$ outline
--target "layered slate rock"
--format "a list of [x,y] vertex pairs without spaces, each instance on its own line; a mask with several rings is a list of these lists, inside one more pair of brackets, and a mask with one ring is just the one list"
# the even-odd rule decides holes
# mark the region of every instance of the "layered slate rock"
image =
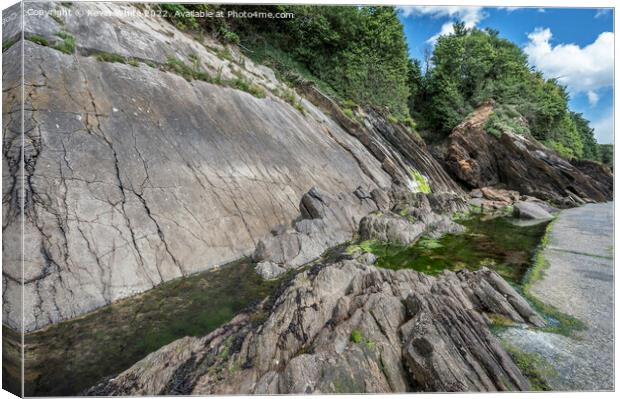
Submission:
[[433,192],[442,192],[463,195],[464,191],[448,174],[441,165],[433,157],[422,139],[399,123],[390,123],[385,113],[373,108],[357,109],[357,120],[348,117],[332,99],[310,82],[299,80],[298,87],[301,93],[311,102],[340,124],[342,128],[358,139],[381,163],[382,169],[390,175],[394,182],[404,187],[413,188],[416,192],[419,184],[414,177],[423,178]]
[[89,395],[242,394],[331,393],[433,391],[473,391],[528,390],[530,385],[487,327],[487,315],[497,314],[519,323],[543,326],[544,321],[511,286],[490,270],[447,272],[438,277],[430,277],[412,270],[384,270],[365,263],[369,259],[361,257],[354,259],[344,259],[328,265],[317,264],[293,278],[270,299],[236,317],[230,322],[203,338],[184,338],[161,348],[116,377],[106,380],[84,393]]
[[492,104],[484,104],[471,114],[468,118],[455,128],[449,137],[444,155],[444,162],[448,169],[458,180],[469,188],[479,188],[489,186],[502,185],[513,190],[548,201],[560,206],[574,206],[593,201],[597,202],[611,200],[613,196],[613,177],[608,168],[588,161],[567,161],[532,138],[505,132],[498,138],[486,132],[484,127],[493,110]]

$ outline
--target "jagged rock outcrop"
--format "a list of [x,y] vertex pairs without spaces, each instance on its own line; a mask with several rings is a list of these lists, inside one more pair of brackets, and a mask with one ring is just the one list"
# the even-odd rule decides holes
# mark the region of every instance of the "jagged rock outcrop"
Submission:
[[504,132],[499,139],[485,131],[485,124],[493,109],[492,104],[484,104],[472,113],[468,118],[455,128],[449,137],[444,155],[444,162],[448,169],[457,179],[469,188],[478,188],[489,186],[502,185],[513,190],[548,201],[561,206],[574,206],[593,201],[607,201],[613,198],[613,177],[607,168],[587,161],[578,161],[570,162],[560,157],[533,139],[508,132]]
[[[280,92],[293,90],[277,80],[271,69],[255,64],[233,48],[227,48],[206,36],[201,43],[156,15],[133,17],[134,5],[103,3],[71,3],[71,13],[55,19],[45,12],[70,6],[57,3],[31,3],[29,7],[44,13],[25,17],[25,193],[19,194],[21,141],[19,120],[5,113],[4,144],[3,236],[20,236],[19,196],[23,194],[25,206],[24,236],[26,245],[24,262],[25,330],[30,331],[61,320],[73,318],[110,302],[149,289],[161,282],[202,270],[251,254],[258,242],[276,224],[288,226],[298,215],[298,200],[314,185],[326,193],[351,193],[361,186],[364,192],[376,196],[368,210],[387,207],[387,196],[379,191],[398,184],[415,188],[412,169],[429,179],[434,192],[460,190],[426,151],[424,143],[407,139],[407,131],[376,116],[374,124],[382,128],[367,142],[320,108],[293,92],[294,105],[279,97]],[[4,322],[17,329],[21,323],[21,275],[20,246],[4,245],[3,285],[5,302],[14,297],[16,304],[3,306]],[[21,104],[20,69],[16,66],[4,69],[3,110],[13,110]],[[66,54],[53,47],[62,44],[68,34],[75,38],[75,52]],[[188,81],[179,64],[212,77]],[[256,96],[235,88],[234,81],[248,82],[262,95]],[[20,42],[4,51],[4,59],[19,59]],[[19,32],[8,28],[3,34],[4,44],[20,38]],[[383,137],[397,134],[403,148],[396,148]],[[310,219],[298,223],[309,232],[320,227]]]
[[[260,239],[253,254],[254,261],[258,262],[256,269],[259,274],[268,279],[274,278],[292,268],[296,268],[320,257],[327,249],[352,239],[357,231],[360,220],[369,213],[379,209],[372,195],[359,186],[353,193],[341,193],[335,197],[314,187],[301,198],[300,207],[301,217],[293,223],[293,227],[280,226],[272,231],[268,237]],[[377,198],[381,197],[377,188],[375,192]]]
[[544,322],[519,294],[494,272],[489,270],[449,272],[435,278],[410,270],[390,271],[369,266],[360,259],[344,259],[328,265],[317,264],[296,276],[269,300],[237,316],[230,322],[203,338],[184,338],[161,348],[116,377],[106,380],[84,393],[88,395],[242,394],[331,393],[430,391],[470,391],[529,390],[529,383],[487,328],[487,314],[497,314],[516,322],[542,326]]
[[465,194],[462,189],[446,172],[430,153],[424,141],[398,123],[390,123],[387,117],[377,110],[371,108],[357,109],[357,120],[352,119],[345,115],[335,102],[314,85],[305,81],[300,81],[298,87],[307,99],[329,115],[351,134],[360,140],[369,151],[382,163],[382,167],[395,181],[405,187],[416,187],[417,183],[411,174],[420,174],[435,192],[446,192],[456,194]]
[[376,240],[404,245],[411,245],[423,235],[437,238],[444,234],[451,233],[456,233],[464,231],[464,227],[454,222],[450,217],[455,213],[467,210],[466,204],[462,198],[448,194],[436,194],[410,193],[400,190],[393,194],[396,205],[391,212],[378,212],[370,214],[362,219],[359,228],[359,235],[362,240]]

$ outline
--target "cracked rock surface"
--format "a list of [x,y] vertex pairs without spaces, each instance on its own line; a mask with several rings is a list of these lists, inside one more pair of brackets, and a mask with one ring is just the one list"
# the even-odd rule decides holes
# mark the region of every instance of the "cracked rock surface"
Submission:
[[[148,289],[161,282],[235,259],[249,253],[257,241],[273,224],[289,222],[297,214],[297,201],[310,186],[318,185],[328,190],[355,189],[360,182],[370,187],[377,187],[340,145],[322,134],[321,125],[287,105],[271,99],[259,100],[246,93],[201,82],[192,84],[175,75],[145,68],[103,63],[91,58],[71,57],[26,41],[26,52],[31,60],[26,73],[33,85],[27,86],[31,146],[27,171],[25,291],[30,302],[26,327],[31,329],[79,314],[119,298]],[[388,177],[375,167],[376,178],[389,185]],[[368,154],[366,161],[371,166],[378,162]]]
[[156,351],[116,377],[107,379],[83,393],[90,395],[242,394],[329,393],[432,391],[472,391],[529,390],[529,383],[487,327],[487,314],[499,314],[516,322],[544,326],[544,321],[511,286],[490,270],[447,272],[435,278],[410,270],[394,271],[374,268],[365,256],[355,259],[346,258],[324,265],[319,263],[298,274],[269,299],[203,338],[183,338]]
[[[50,47],[25,40],[25,143],[24,193],[20,193],[21,120],[14,113],[20,103],[20,69],[14,64],[4,70],[4,142],[3,229],[5,236],[20,235],[19,202],[24,198],[25,224],[24,295],[25,331],[30,331],[80,315],[124,297],[148,290],[161,282],[200,271],[249,255],[274,225],[289,225],[298,215],[299,199],[313,186],[327,193],[352,193],[360,187],[366,193],[373,193],[380,206],[386,201],[384,190],[395,184],[409,184],[411,168],[417,168],[438,191],[460,191],[422,145],[406,138],[405,129],[392,127],[378,115],[374,115],[373,139],[357,137],[344,123],[295,93],[303,112],[276,95],[284,87],[270,69],[255,64],[232,48],[229,57],[220,56],[225,47],[209,38],[201,43],[159,17],[118,17],[119,13],[134,9],[132,5],[104,3],[72,3],[72,15],[59,19],[38,16],[25,18],[25,39],[37,35],[46,39]],[[21,277],[20,248],[6,243],[3,275],[5,324],[19,330],[22,310],[9,302],[19,303]],[[265,99],[219,84],[187,80],[165,68],[170,57],[226,80],[241,76],[266,91]],[[75,53],[65,54],[51,47],[60,42],[59,31],[75,36]],[[399,136],[407,151],[394,149],[382,135]],[[118,55],[133,63],[100,61],[99,53]],[[32,3],[31,7],[45,11],[66,6],[59,3]],[[5,51],[5,59],[18,58],[21,42]],[[7,29],[2,40],[14,39],[15,32]],[[109,12],[103,16],[89,16],[87,12]]]
[[[375,158],[363,150],[363,146],[332,122],[305,115],[278,98],[258,99],[247,93],[203,82],[189,82],[177,75],[149,67],[102,62],[93,57],[67,54],[25,41],[26,112],[25,273],[25,329],[32,330],[60,320],[71,318],[123,297],[151,288],[162,282],[249,255],[257,241],[274,224],[287,223],[296,216],[298,199],[315,184],[329,191],[353,191],[359,184],[375,189],[378,181],[388,187],[390,180]],[[18,265],[4,269],[3,282],[8,296],[19,290],[20,269]],[[353,147],[358,146],[367,169],[363,172],[347,150],[324,132],[328,130]],[[5,322],[17,328],[21,315],[17,308],[4,307]],[[5,107],[18,104],[17,85],[4,93]],[[19,149],[6,146],[5,163],[18,163]],[[17,204],[17,192],[5,192],[3,208]],[[18,70],[5,70],[5,83],[19,80]],[[20,132],[9,127],[12,118],[6,118],[4,136]],[[18,223],[15,216],[5,215],[5,226]],[[20,46],[13,46],[5,57],[17,56]],[[19,170],[8,167],[6,181]],[[36,30],[39,18],[30,27]]]

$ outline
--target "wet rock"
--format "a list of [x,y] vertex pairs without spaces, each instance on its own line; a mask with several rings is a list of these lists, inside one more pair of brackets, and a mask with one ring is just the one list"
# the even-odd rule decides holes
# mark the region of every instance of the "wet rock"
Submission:
[[483,198],[484,195],[480,189],[474,189],[470,191],[470,197],[475,198]]
[[514,216],[523,219],[539,219],[543,220],[552,219],[553,215],[536,202],[531,202],[519,201],[514,204]]
[[519,200],[520,196],[518,192],[513,190],[509,190],[490,187],[483,187],[480,189],[482,196],[488,200],[500,202],[507,204],[511,204]]
[[384,190],[378,189],[373,189],[371,192],[371,197],[380,211],[388,211],[391,207],[391,202],[388,194]]
[[446,233],[456,233],[464,231],[464,227],[450,220],[452,214],[466,210],[466,202],[459,196],[447,193],[436,194],[413,193],[402,190],[397,190],[392,192],[395,204],[393,211],[383,212],[375,212],[363,218],[360,224],[359,231],[361,240],[376,240],[404,245],[410,245],[424,234],[437,238]]
[[[153,353],[124,372],[88,390],[85,394],[130,395],[164,395],[174,393],[198,395],[221,394],[285,394],[378,392],[529,390],[528,382],[489,330],[483,314],[499,314],[516,322],[539,324],[542,320],[517,293],[494,272],[484,268],[478,271],[446,272],[435,278],[410,270],[383,270],[350,259],[334,263],[315,267],[299,274],[270,300],[265,301],[252,313],[241,313],[230,322],[203,338],[186,338],[176,341]],[[257,323],[256,313],[267,315]]]
[[377,260],[377,256],[375,254],[368,252],[366,252],[357,257],[356,260],[361,263],[369,265],[373,265],[375,264]]
[[416,387],[428,392],[479,392],[501,390],[528,390],[529,383],[489,331],[479,313],[464,309],[458,301],[451,297],[423,296],[414,293],[407,298],[406,305],[414,317],[401,327],[402,334],[407,340],[404,346],[404,360],[410,371]]

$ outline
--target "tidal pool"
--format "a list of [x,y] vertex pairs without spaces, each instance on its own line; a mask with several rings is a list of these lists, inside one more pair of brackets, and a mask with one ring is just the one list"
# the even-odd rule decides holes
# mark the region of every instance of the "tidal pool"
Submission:
[[[148,354],[177,339],[186,336],[203,336],[230,320],[234,315],[248,306],[267,297],[278,282],[266,282],[256,274],[250,261],[246,259],[213,270],[167,282],[145,293],[119,301],[80,318],[50,326],[46,329],[25,336],[25,392],[27,396],[51,396],[74,395],[95,384],[103,378],[123,371]],[[15,364],[17,359],[4,359],[3,374],[8,375]],[[3,330],[5,338],[11,338],[10,330],[6,326]]]
[[454,271],[465,268],[475,270],[485,266],[494,270],[508,281],[517,284],[521,282],[532,262],[532,257],[545,232],[547,222],[533,225],[520,225],[505,217],[499,217],[485,220],[477,215],[459,222],[467,228],[465,233],[445,235],[439,239],[422,238],[410,247],[376,242],[364,242],[359,245],[362,249],[373,253],[378,257],[377,266],[392,269],[410,268],[431,275],[436,275],[447,269]]

